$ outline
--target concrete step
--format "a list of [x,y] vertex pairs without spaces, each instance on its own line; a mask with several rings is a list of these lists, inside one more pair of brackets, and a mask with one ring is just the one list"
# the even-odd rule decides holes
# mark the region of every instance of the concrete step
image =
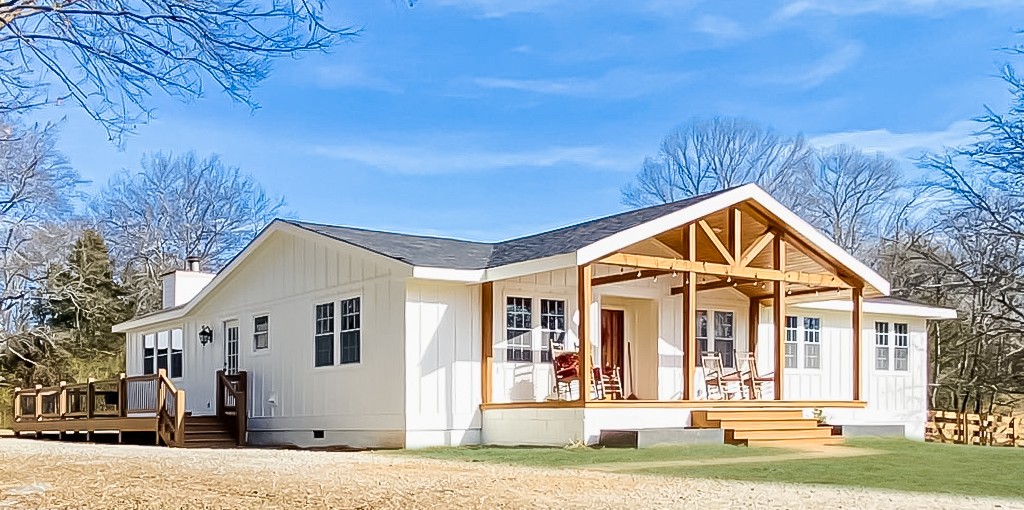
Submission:
[[724,431],[720,429],[674,428],[645,428],[643,429],[623,429],[601,430],[599,437],[599,444],[606,447],[615,448],[646,448],[654,446],[675,445],[720,444],[724,443]]

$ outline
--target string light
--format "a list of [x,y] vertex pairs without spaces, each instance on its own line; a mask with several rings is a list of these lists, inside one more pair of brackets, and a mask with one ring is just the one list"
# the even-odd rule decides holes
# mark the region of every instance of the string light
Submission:
[[726,278],[727,283],[730,282],[732,282],[732,280],[731,276],[727,276],[727,280]]

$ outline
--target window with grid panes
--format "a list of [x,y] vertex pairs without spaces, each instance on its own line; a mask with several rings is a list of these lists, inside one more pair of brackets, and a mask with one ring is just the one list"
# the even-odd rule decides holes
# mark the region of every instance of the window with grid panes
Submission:
[[894,343],[894,370],[901,371],[909,371],[909,331],[908,324],[893,323]]
[[883,322],[875,322],[875,370],[889,370],[890,347],[889,330],[889,323]]
[[356,297],[340,301],[340,364],[360,363],[361,348],[360,350],[361,309],[360,297]]
[[315,335],[314,339],[315,357],[315,367],[334,365],[334,327],[335,307],[334,303],[326,303],[315,306]]
[[514,362],[532,362],[532,298],[508,297],[506,311],[506,338],[507,342],[506,353],[506,360]]
[[551,356],[552,350],[565,350],[565,339],[566,335],[565,324],[565,301],[559,300],[541,299],[540,303],[541,307],[541,349],[540,356],[542,362],[548,362],[552,361]]
[[798,343],[799,337],[798,322],[798,318],[794,316],[787,316],[786,319],[784,354],[784,368],[798,368]]
[[819,318],[815,318],[805,317],[803,322],[804,324],[804,369],[820,369],[820,342],[821,326]]

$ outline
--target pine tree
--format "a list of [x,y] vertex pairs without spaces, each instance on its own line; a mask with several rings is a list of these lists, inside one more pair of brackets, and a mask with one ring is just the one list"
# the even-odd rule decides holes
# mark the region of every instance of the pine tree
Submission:
[[71,359],[69,373],[65,375],[69,380],[92,376],[107,377],[123,369],[124,347],[123,335],[111,333],[112,326],[130,318],[132,307],[124,290],[114,278],[113,266],[107,246],[101,234],[97,230],[86,229],[75,243],[66,263],[50,267],[48,282],[49,299],[41,304],[39,314],[42,322],[54,330],[61,339],[61,346]]

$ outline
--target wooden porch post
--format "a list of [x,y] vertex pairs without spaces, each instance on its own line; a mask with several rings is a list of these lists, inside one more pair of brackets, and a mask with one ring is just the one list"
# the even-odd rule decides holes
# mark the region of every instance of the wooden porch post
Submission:
[[593,295],[592,282],[593,270],[591,265],[578,266],[578,276],[577,280],[579,317],[578,330],[578,337],[579,347],[578,352],[580,368],[579,386],[580,400],[585,403],[590,400],[590,392],[592,376],[591,345],[590,341],[591,337],[591,319],[590,315]]
[[692,400],[696,397],[694,383],[696,368],[696,361],[698,356],[696,335],[697,331],[696,318],[696,272],[687,272],[682,274],[684,279],[684,291],[682,295],[682,305],[681,309],[682,319],[682,330],[685,364],[683,375],[684,400]]
[[853,378],[852,383],[852,399],[856,401],[861,399],[861,368],[862,346],[863,324],[863,292],[861,287],[854,287],[852,290],[852,352],[852,374]]
[[[21,395],[22,387],[15,387],[14,390],[13,415],[13,419],[15,423],[21,421],[22,408],[21,401]],[[14,437],[20,437],[20,431],[14,430]]]
[[[681,311],[682,317],[682,331],[681,346],[684,356],[683,379],[683,400],[692,400],[696,397],[694,381],[696,370],[696,362],[698,357],[696,335],[697,330],[696,321],[696,295],[697,273],[692,271],[682,273],[683,280],[682,305]],[[696,223],[691,223],[684,228],[682,242],[687,260],[692,262],[697,260],[696,245]]]
[[[42,396],[41,392],[42,386],[41,384],[35,384],[34,407],[34,417],[37,422],[42,420]],[[36,438],[42,438],[42,432],[40,431],[35,432]]]
[[[785,301],[787,283],[782,281],[775,281],[773,287],[773,324],[775,353],[774,358],[774,400],[782,400],[784,372],[786,306]],[[786,268],[786,245],[780,234],[774,238],[773,257],[773,268],[780,271],[785,272]]]
[[484,282],[481,286],[481,403],[486,404],[492,402],[493,392],[492,381],[493,371],[493,282]]
[[760,300],[749,298],[748,325],[748,352],[756,354],[758,339],[758,335],[760,320]]

